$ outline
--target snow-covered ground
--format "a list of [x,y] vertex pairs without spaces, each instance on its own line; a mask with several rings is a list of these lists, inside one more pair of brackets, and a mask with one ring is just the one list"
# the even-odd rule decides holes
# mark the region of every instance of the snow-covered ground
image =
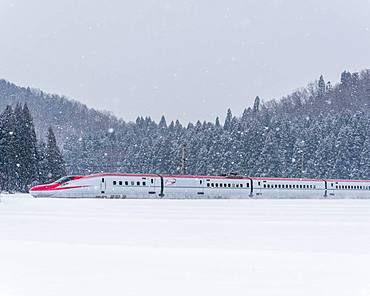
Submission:
[[167,200],[33,199],[26,195],[8,196],[1,197],[0,210],[0,296],[107,295],[247,295],[280,295],[285,296],[312,295],[370,295],[370,200]]

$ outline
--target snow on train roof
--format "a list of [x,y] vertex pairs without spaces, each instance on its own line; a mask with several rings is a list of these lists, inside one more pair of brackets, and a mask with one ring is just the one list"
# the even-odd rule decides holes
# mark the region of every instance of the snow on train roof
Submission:
[[251,180],[270,181],[287,181],[285,182],[293,181],[298,182],[296,181],[311,182],[321,182],[325,181],[330,182],[370,182],[370,180],[357,180],[335,179],[323,179],[301,178],[293,178],[271,177],[258,177],[236,176],[218,176],[196,175],[182,175],[160,174],[154,174],[132,173],[98,173],[85,176],[82,178],[105,177],[113,176],[122,177],[154,177],[175,178],[181,178],[212,179],[216,179],[239,180],[248,180],[253,179]]
[[325,179],[325,181],[334,183],[337,182],[369,182],[370,184],[370,180],[357,180],[341,179]]
[[137,173],[139,174],[133,173],[95,173],[97,174],[93,174],[89,175],[83,177],[86,178],[103,177],[113,176],[122,177],[158,177],[158,174],[143,174]]

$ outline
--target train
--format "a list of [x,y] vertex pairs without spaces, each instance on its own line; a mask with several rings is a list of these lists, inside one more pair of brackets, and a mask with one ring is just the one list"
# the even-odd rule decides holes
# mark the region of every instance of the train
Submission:
[[357,198],[361,199],[370,198],[370,180],[311,179],[305,178],[283,178],[251,177],[239,176],[235,174],[230,174],[219,176],[176,175],[154,174],[108,173],[98,173],[85,176],[66,176],[52,183],[34,186],[30,189],[30,193],[33,197],[68,198],[92,198],[133,199],[235,199],[262,198]]

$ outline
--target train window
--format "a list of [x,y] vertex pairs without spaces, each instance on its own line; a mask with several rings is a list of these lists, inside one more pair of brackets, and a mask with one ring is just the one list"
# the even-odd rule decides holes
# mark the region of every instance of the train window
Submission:
[[115,181],[113,181],[113,185],[116,185],[117,182]]
[[125,185],[128,186],[129,182],[127,181],[125,181]]
[[214,187],[214,183],[211,183],[211,187]]
[[231,187],[231,184],[229,182],[228,187]]
[[215,183],[215,186],[218,187],[218,183]]
[[151,179],[151,184],[155,183],[154,182],[154,179]]
[[105,180],[103,177],[102,180],[103,184]]
[[146,186],[146,182],[144,180],[142,183],[143,186]]
[[236,184],[236,187],[239,188],[239,184]]
[[261,184],[261,182],[258,182],[258,186],[262,185]]
[[137,186],[140,186],[140,181],[137,181]]
[[279,184],[278,186],[279,190],[281,188],[281,184]]
[[240,187],[243,188],[243,184],[240,184]]
[[133,181],[131,181],[131,185],[134,186],[135,184],[135,182]]
[[336,189],[338,189],[338,185],[336,185]]
[[200,184],[202,184],[202,180],[200,180]]
[[286,185],[282,184],[282,188],[285,188],[285,186]]
[[122,184],[122,181],[119,181],[119,185],[122,186],[123,182]]
[[207,183],[207,187],[210,187],[210,183]]

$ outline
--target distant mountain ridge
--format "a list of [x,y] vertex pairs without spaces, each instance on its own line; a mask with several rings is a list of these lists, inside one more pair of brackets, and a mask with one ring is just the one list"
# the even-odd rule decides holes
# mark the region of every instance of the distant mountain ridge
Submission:
[[68,137],[106,131],[112,128],[114,129],[120,126],[123,122],[113,115],[98,111],[76,101],[68,99],[62,96],[57,95],[45,94],[44,92],[26,87],[21,87],[2,79],[0,81],[0,113],[4,110],[8,104],[14,106],[18,103],[26,103],[31,112],[34,120],[37,136],[44,140],[49,126],[53,127],[55,133],[59,143],[63,144]]

